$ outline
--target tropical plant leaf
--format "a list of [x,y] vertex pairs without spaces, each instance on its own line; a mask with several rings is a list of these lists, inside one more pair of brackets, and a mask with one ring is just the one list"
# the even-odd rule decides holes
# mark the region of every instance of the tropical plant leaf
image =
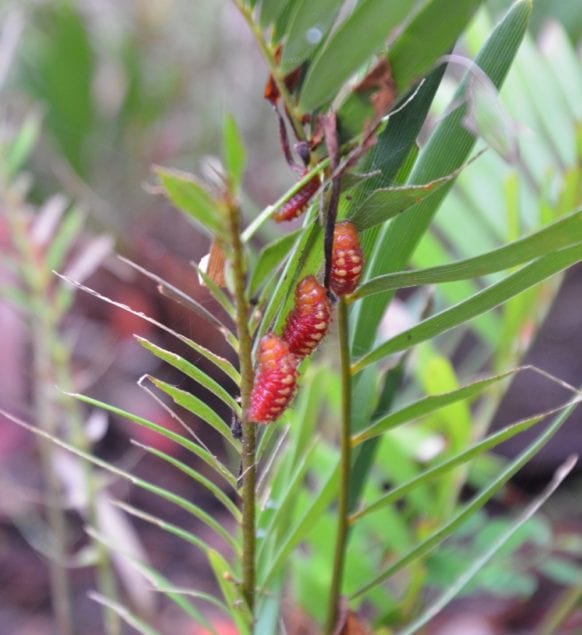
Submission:
[[261,26],[266,27],[277,20],[277,19],[284,10],[291,0],[262,0],[260,6],[260,11],[259,18]]
[[[89,536],[102,544],[109,550],[119,554],[144,578],[154,586],[155,590],[161,592],[183,610],[188,615],[196,621],[196,623],[201,624],[213,635],[218,635],[213,627],[198,608],[188,601],[183,593],[177,592],[169,580],[153,567],[119,549],[118,545],[114,544],[93,528],[91,527],[86,527],[86,531]],[[218,600],[212,596],[208,596],[208,600],[215,606],[223,611],[227,612],[226,607]],[[204,600],[206,594],[200,593],[199,598]]]
[[342,4],[342,0],[299,0],[289,22],[280,64],[282,74],[286,74],[310,58],[326,37],[334,24]]
[[458,176],[465,166],[461,167],[450,174],[425,184],[376,189],[360,206],[352,206],[347,216],[352,221],[359,231],[361,231],[382,223],[406,211],[434,193],[441,187]]
[[213,236],[222,236],[225,231],[223,220],[218,204],[204,186],[191,175],[179,171],[156,167],[155,171],[170,201],[188,217],[195,221],[195,223]]
[[[400,271],[406,264],[451,186],[451,181],[412,209],[406,216],[394,218],[380,233],[365,273],[365,280],[393,271]],[[465,106],[459,106],[441,121],[422,150],[408,179],[408,184],[425,183],[453,172],[465,162],[475,142],[475,138],[465,130],[461,123],[465,112]],[[527,0],[518,0],[493,31],[477,57],[476,63],[498,88],[502,84],[525,33],[532,4]],[[352,323],[352,351],[361,354],[372,346],[378,325],[386,307],[392,299],[392,294],[386,293],[381,296],[371,296],[355,307]],[[454,104],[463,98],[468,79],[464,79],[454,98]]]
[[143,426],[165,437],[183,447],[195,455],[202,460],[214,470],[234,489],[236,489],[236,479],[232,473],[221,463],[217,457],[212,454],[206,449],[195,443],[185,437],[146,419],[102,401],[97,400],[81,394],[70,394],[68,395],[80,401],[111,413],[122,418]]
[[140,633],[144,635],[161,635],[160,632],[155,629],[134,614],[125,606],[119,602],[110,598],[108,598],[94,591],[89,591],[88,596],[90,599],[114,612],[126,623]]
[[148,375],[147,378],[152,383],[160,390],[169,396],[178,405],[187,410],[207,423],[213,428],[230,444],[238,451],[240,451],[240,442],[234,438],[230,428],[218,414],[203,401],[194,395],[187,391],[180,389],[154,377]]
[[400,631],[399,635],[412,635],[418,632],[450,602],[498,553],[515,534],[541,507],[556,490],[572,470],[577,462],[577,457],[570,457],[556,472],[553,479],[541,494],[534,499],[519,516],[493,543],[485,552],[471,562],[462,574],[412,623]]
[[490,386],[511,376],[524,369],[519,368],[486,378],[445,393],[424,397],[401,409],[388,414],[373,423],[368,427],[352,436],[352,445],[356,446],[387,431],[405,423],[431,414],[440,409],[463,400],[469,399],[478,395]]
[[196,300],[159,276],[122,256],[118,256],[120,260],[132,268],[156,283],[161,294],[173,300],[204,319],[222,333],[229,344],[236,350],[238,349],[238,342],[230,330],[212,313]]
[[204,284],[212,296],[230,317],[234,322],[236,312],[233,304],[221,287],[217,285],[215,281],[210,278],[206,272],[201,269],[199,265],[195,263],[191,263]]
[[114,300],[80,283],[70,279],[60,274],[55,274],[67,283],[91,295],[96,298],[123,310],[131,314],[141,318],[173,336],[210,361],[221,370],[238,386],[240,382],[240,374],[229,361],[217,355],[208,349],[187,337],[171,329],[164,324],[146,315],[142,312],[134,310],[129,306]]
[[265,569],[259,572],[259,584],[261,588],[266,588],[272,579],[279,571],[293,550],[315,524],[336,495],[338,486],[339,465],[332,471],[317,494],[312,497],[312,501],[309,507],[305,509],[300,519],[293,525],[280,543]]
[[243,177],[246,157],[244,144],[235,120],[233,116],[229,114],[225,118],[223,129],[224,159],[226,168],[235,189],[239,189]]
[[8,180],[15,176],[24,165],[33,149],[40,134],[40,118],[37,112],[33,112],[27,116],[22,126],[5,150],[6,154],[4,159],[6,167],[6,176]]
[[113,504],[132,516],[140,519],[152,525],[157,527],[165,532],[173,535],[199,549],[202,553],[207,555],[211,548],[208,543],[202,540],[196,535],[189,531],[179,527],[172,523],[165,521],[157,516],[143,511],[133,506],[118,500],[114,500]]
[[354,512],[350,517],[350,522],[353,523],[365,516],[382,509],[400,499],[413,489],[427,483],[458,466],[465,464],[477,456],[503,443],[509,439],[534,426],[545,418],[560,409],[556,409],[523,420],[512,424],[448,458],[431,467],[404,483],[392,489],[383,496],[365,507]]
[[[236,540],[213,518],[198,506],[166,489],[153,484],[92,455],[79,449],[51,434],[39,428],[34,427],[11,415],[2,411],[9,420],[43,438],[49,440],[56,445],[102,469],[128,481],[134,485],[162,498],[180,507],[200,520],[214,531],[236,550],[238,546]],[[207,547],[203,541],[196,539],[199,547],[204,551]]]
[[45,265],[48,271],[56,270],[61,268],[75,241],[79,236],[83,228],[86,218],[86,214],[79,209],[73,208],[66,215],[60,225],[58,230],[47,245],[47,249],[45,257]]
[[133,440],[134,445],[155,456],[175,467],[208,490],[233,516],[236,521],[240,523],[241,517],[241,512],[234,502],[230,499],[228,495],[214,483],[208,479],[199,472],[172,456],[153,447],[145,445]]
[[388,355],[407,349],[463,323],[486,311],[490,310],[538,283],[582,260],[582,245],[576,245],[542,257],[499,282],[488,287],[472,296],[468,299],[427,319],[415,326],[395,336],[355,362],[352,367],[352,373],[357,373],[368,365],[377,361]]
[[257,559],[258,567],[264,566],[264,560],[270,540],[280,528],[282,523],[290,517],[288,515],[297,497],[297,493],[314,456],[316,448],[314,443],[309,450],[303,455],[288,478],[284,489],[277,498],[275,511],[272,515],[263,533],[263,538],[257,554]]
[[252,272],[248,293],[250,297],[254,296],[259,288],[268,276],[274,272],[279,264],[289,252],[301,233],[306,230],[297,229],[282,236],[276,240],[268,244],[261,252]]
[[[395,84],[397,98],[406,93],[415,82],[431,71],[441,56],[450,50],[469,22],[482,0],[432,0],[425,3],[405,26],[388,50],[387,58]],[[354,136],[360,132],[367,121],[372,119],[374,112],[367,93],[352,92],[340,109],[339,118],[343,128],[348,129],[343,132],[344,137]]]
[[580,401],[576,399],[567,406],[554,420],[542,434],[502,470],[502,472],[457,512],[453,516],[451,520],[434,531],[418,544],[387,567],[376,577],[353,594],[352,598],[360,597],[389,578],[412,562],[432,551],[440,543],[451,535],[468,519],[480,509],[534,456],[543,448],[565,422]]
[[514,241],[485,254],[450,264],[414,271],[388,274],[372,279],[356,290],[352,297],[356,299],[394,289],[425,284],[435,284],[474,278],[504,270],[534,259],[545,254],[582,241],[582,209],[519,240]]
[[382,0],[361,0],[352,13],[343,22],[320,50],[310,66],[300,95],[300,106],[305,111],[311,111],[326,104],[333,99],[344,82],[375,53],[382,49],[391,31],[408,15],[414,4],[413,0],[405,0],[388,4]]
[[223,388],[219,383],[197,367],[179,355],[156,345],[145,338],[135,335],[136,341],[147,350],[158,358],[164,361],[195,381],[213,394],[234,411],[240,413],[240,406],[228,391]]
[[224,598],[229,608],[229,613],[235,622],[239,635],[250,635],[251,632],[248,625],[252,623],[252,616],[249,611],[246,603],[240,592],[240,586],[237,582],[232,570],[227,562],[217,550],[210,549],[208,553],[208,558],[217,582],[220,587]]

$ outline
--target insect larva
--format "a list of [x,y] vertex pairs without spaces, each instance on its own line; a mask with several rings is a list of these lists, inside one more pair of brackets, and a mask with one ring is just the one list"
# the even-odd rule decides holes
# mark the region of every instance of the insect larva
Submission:
[[297,357],[290,352],[288,344],[281,338],[273,334],[267,334],[260,341],[257,366],[247,417],[249,421],[266,424],[275,420],[282,414],[294,397],[297,381]]
[[288,317],[282,338],[288,343],[290,351],[300,358],[307,356],[316,348],[327,332],[331,316],[331,304],[325,289],[312,274],[299,281],[295,293],[295,305]]
[[359,235],[354,225],[347,220],[336,224],[334,230],[331,270],[330,275],[330,288],[338,296],[348,295],[354,292],[359,282],[363,268],[363,254],[359,242]]
[[289,221],[301,215],[307,207],[310,201],[317,191],[320,185],[320,180],[319,175],[316,175],[310,180],[295,194],[273,215],[273,219],[277,222]]

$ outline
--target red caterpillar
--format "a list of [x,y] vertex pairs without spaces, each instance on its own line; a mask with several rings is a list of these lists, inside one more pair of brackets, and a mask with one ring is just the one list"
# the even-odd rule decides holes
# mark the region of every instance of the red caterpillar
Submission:
[[339,296],[351,294],[357,287],[363,267],[363,255],[360,246],[358,233],[354,225],[348,221],[336,223],[334,231],[331,268],[330,277],[330,287],[335,294]]
[[290,351],[300,359],[310,354],[317,346],[328,330],[331,314],[331,304],[324,287],[320,285],[314,276],[310,275],[306,277],[297,285],[295,293],[295,305],[287,320],[283,335],[283,339],[288,343]]
[[290,221],[299,216],[305,210],[311,199],[317,191],[320,185],[320,180],[319,175],[316,175],[310,180],[295,194],[273,215],[273,219],[277,222]]
[[277,419],[288,406],[294,396],[297,382],[297,359],[294,354],[290,352],[288,344],[281,338],[273,334],[267,334],[260,341],[258,357],[258,364],[253,387],[250,398],[250,404],[247,415],[249,421],[266,424]]

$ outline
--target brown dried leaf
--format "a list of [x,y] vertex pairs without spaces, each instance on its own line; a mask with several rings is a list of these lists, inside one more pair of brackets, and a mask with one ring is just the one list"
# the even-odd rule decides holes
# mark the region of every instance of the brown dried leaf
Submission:
[[212,280],[219,286],[224,289],[227,286],[225,278],[225,262],[226,258],[223,250],[219,243],[215,241],[213,241],[210,248],[209,258],[207,272],[208,277]]
[[369,100],[373,107],[377,117],[382,117],[394,103],[396,95],[396,86],[392,74],[391,68],[387,59],[384,58],[379,61],[360,83],[354,88],[354,92],[359,93],[366,93],[370,92]]
[[[272,75],[269,75],[264,90],[264,98],[273,105],[276,105],[280,96],[279,90]],[[301,75],[302,67],[301,65],[285,76],[284,81],[286,87],[289,92],[292,92],[297,85]],[[275,60],[278,64],[280,61],[282,48],[280,44],[274,53]]]

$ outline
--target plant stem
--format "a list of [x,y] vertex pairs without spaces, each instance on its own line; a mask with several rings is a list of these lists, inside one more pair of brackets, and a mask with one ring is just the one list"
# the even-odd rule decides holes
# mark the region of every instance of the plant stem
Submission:
[[253,34],[267,64],[270,73],[285,104],[292,125],[295,133],[298,139],[305,140],[305,134],[301,122],[302,118],[302,114],[294,103],[285,83],[285,79],[281,72],[271,48],[267,43],[260,25],[253,19],[252,9],[241,0],[234,0],[235,3],[248,25]]
[[[92,540],[92,545],[96,555],[95,568],[97,588],[102,595],[112,599],[117,598],[117,587],[110,557],[106,546],[98,540]],[[75,389],[73,379],[70,372],[71,364],[68,347],[59,338],[59,333],[55,332],[52,338],[53,342],[52,361],[58,386],[63,392],[72,393]],[[90,525],[98,530],[102,531],[100,520],[99,507],[100,487],[93,466],[83,460],[81,464],[86,491],[86,518]],[[67,423],[70,440],[75,447],[87,453],[92,453],[91,441],[87,438],[77,403],[68,396],[62,403],[62,409]],[[121,635],[122,627],[120,616],[108,606],[101,605],[105,635]],[[62,317],[57,314],[56,319]]]
[[256,535],[255,526],[256,468],[255,464],[256,442],[256,425],[246,419],[254,377],[252,362],[252,343],[249,328],[249,308],[245,293],[245,265],[240,230],[240,210],[235,203],[229,202],[228,207],[230,239],[232,251],[232,267],[233,271],[237,335],[239,342],[239,358],[241,383],[242,467],[242,495],[243,569],[242,592],[252,614],[254,603],[255,581],[255,559]]
[[[39,439],[39,448],[47,507],[47,517],[52,539],[52,557],[49,561],[49,575],[54,613],[59,633],[63,635],[74,635],[69,577],[66,565],[66,525],[62,508],[59,481],[55,470],[54,449],[51,441]],[[46,320],[46,308],[38,307],[32,319],[34,370],[34,402],[35,418],[38,426],[53,436],[58,436],[54,398],[50,393],[52,386],[52,373],[49,350],[51,334],[51,329]]]
[[582,585],[577,585],[566,590],[558,599],[554,606],[551,608],[537,631],[538,635],[551,635],[559,632],[560,628],[569,615],[573,612],[576,607],[582,600]]
[[[38,267],[33,248],[27,233],[26,219],[20,208],[20,200],[8,197],[6,202],[7,216],[13,240],[19,256],[20,274],[30,293],[31,305],[29,320],[32,338],[33,374],[33,403],[36,425],[53,436],[58,436],[58,417],[53,389],[54,381],[51,354],[51,346],[55,327],[51,310],[47,307],[45,294],[48,284],[46,271]],[[61,497],[60,483],[55,468],[55,455],[52,442],[45,439],[39,439],[38,447],[47,511],[47,521],[51,536],[51,556],[48,563],[51,597],[56,625],[60,635],[74,635],[70,582],[66,561],[66,526]]]
[[338,524],[334,562],[325,631],[326,635],[331,635],[336,624],[339,600],[341,592],[345,561],[348,531],[349,495],[349,486],[351,463],[351,381],[349,347],[349,330],[347,304],[344,298],[340,297],[338,303],[338,328],[342,401],[341,407],[340,472],[340,480],[338,504]]

